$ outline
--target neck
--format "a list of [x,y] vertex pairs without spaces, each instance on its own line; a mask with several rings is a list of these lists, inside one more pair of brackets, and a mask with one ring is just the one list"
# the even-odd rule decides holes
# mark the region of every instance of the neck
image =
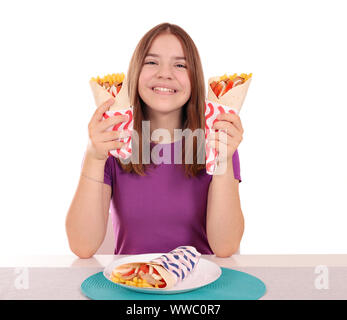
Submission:
[[150,131],[152,137],[152,132],[158,129],[164,129],[170,133],[170,137],[166,135],[160,136],[160,140],[155,139],[155,142],[162,143],[164,144],[174,142],[174,129],[182,129],[182,108],[177,110],[170,113],[163,114],[155,112],[149,112],[148,116],[148,120],[150,120]]

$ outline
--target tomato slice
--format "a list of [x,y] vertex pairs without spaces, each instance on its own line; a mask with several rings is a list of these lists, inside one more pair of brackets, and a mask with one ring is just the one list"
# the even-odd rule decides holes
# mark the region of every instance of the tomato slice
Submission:
[[219,98],[220,93],[222,92],[225,86],[226,86],[224,81],[221,81],[215,86],[214,91],[215,95]]
[[153,269],[153,273],[157,275],[160,275],[158,271],[154,268]]
[[166,285],[166,283],[163,279],[164,283],[165,284],[159,285],[157,286],[160,288],[164,288]]
[[135,271],[135,269],[133,269],[128,272],[124,274],[121,275],[123,276],[128,276],[134,273]]
[[223,95],[233,87],[233,81],[231,80],[229,80],[225,89],[222,95]]
[[139,270],[143,271],[145,273],[149,273],[149,269],[148,265],[141,265],[140,269]]
[[213,91],[214,91],[215,88],[217,84],[217,81],[212,81],[214,82],[211,82],[210,86]]

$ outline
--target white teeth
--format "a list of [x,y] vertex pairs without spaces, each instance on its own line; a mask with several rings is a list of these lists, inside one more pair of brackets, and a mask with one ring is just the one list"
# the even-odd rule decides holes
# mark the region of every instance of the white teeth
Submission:
[[165,92],[175,92],[175,90],[167,88],[155,87],[152,89],[155,90]]

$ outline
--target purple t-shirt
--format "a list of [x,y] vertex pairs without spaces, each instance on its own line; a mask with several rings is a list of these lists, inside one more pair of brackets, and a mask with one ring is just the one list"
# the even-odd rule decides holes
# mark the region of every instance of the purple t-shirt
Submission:
[[[162,149],[171,148],[171,164],[162,163],[156,166],[151,164],[149,170],[145,170],[146,176],[141,176],[135,173],[126,173],[121,167],[113,156],[109,156],[105,164],[104,177],[104,182],[112,187],[112,194],[110,206],[115,237],[115,254],[132,254],[168,252],[179,246],[187,245],[194,246],[201,254],[213,254],[208,242],[206,232],[206,215],[208,191],[212,176],[207,174],[205,170],[201,170],[198,176],[190,178],[186,178],[183,165],[174,164],[174,142],[170,144],[162,144]],[[239,157],[237,149],[233,156],[234,177],[241,182]],[[159,156],[165,156],[166,152],[163,149]],[[151,142],[151,148],[156,145]]]

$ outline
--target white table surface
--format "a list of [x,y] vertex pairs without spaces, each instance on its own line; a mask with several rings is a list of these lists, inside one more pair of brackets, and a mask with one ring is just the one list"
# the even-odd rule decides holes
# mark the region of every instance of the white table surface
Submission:
[[[295,255],[236,255],[226,258],[219,258],[213,255],[202,255],[202,257],[216,263],[222,267],[272,267],[314,267],[318,265],[334,266],[339,267],[347,267],[347,254],[299,254]],[[105,267],[114,260],[127,256],[129,255],[95,255],[89,259],[81,259],[72,254],[70,255],[12,255],[2,256],[0,259],[0,267],[75,267]]]
[[[261,299],[347,299],[347,255],[341,254],[301,254],[299,255],[234,255],[228,258],[218,258],[212,255],[202,255],[202,257],[216,263],[221,266],[249,273],[261,279],[266,285],[268,291]],[[97,272],[103,271],[105,267],[113,261],[128,255],[96,255],[89,259],[80,259],[72,254],[70,255],[38,255],[16,256],[3,256],[0,260],[0,299],[51,299],[55,300],[62,299],[89,299],[80,292],[80,284],[88,277]],[[322,288],[316,286],[323,271],[325,272],[325,284]],[[25,285],[21,286],[21,280]],[[25,286],[27,280],[27,289]]]

